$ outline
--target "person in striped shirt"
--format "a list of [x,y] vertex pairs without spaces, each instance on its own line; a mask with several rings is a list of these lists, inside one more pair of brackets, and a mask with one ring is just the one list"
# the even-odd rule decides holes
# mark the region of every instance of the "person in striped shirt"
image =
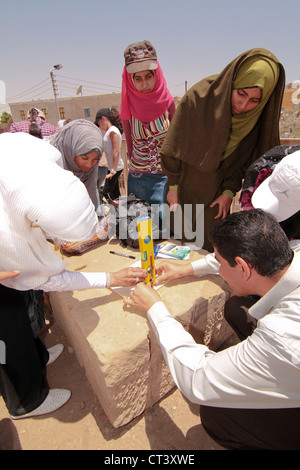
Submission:
[[120,112],[127,144],[129,161],[128,194],[132,193],[138,198],[145,200],[151,204],[159,204],[160,210],[165,202],[167,178],[162,172],[160,158],[160,151],[172,118],[175,112],[175,102],[167,87],[166,81],[157,58],[156,50],[150,42],[146,40],[129,45],[124,52],[125,62],[122,78],[122,96]]

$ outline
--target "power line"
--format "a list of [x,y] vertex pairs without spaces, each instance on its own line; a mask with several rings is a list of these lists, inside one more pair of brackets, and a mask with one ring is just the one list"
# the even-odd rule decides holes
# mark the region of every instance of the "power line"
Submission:
[[[70,77],[60,75],[56,77],[57,81],[61,88],[67,88],[72,89],[72,86],[76,86],[76,90],[81,83],[86,83],[85,88],[88,91],[95,93],[99,93],[101,91],[110,92],[114,93],[116,89],[119,93],[121,91],[121,87],[89,81],[87,80],[77,79]],[[47,93],[52,90],[50,85],[51,85],[50,77],[44,80],[20,93],[7,98],[8,101],[20,101],[25,99],[30,94],[31,98],[34,98],[39,95]],[[59,80],[61,77],[70,80],[77,82],[77,84]],[[96,85],[96,87],[90,86],[87,84]]]
[[40,85],[46,82],[47,81],[49,82],[50,79],[48,78],[30,88],[25,90],[22,92],[18,94],[8,98],[8,100],[12,100],[16,98],[21,97],[27,94],[32,90],[37,88]]
[[[104,94],[112,93],[116,93],[115,91],[111,90],[95,88],[90,87],[86,86],[83,86],[82,91],[85,91],[90,94],[103,94],[104,91],[106,93]],[[73,86],[63,85],[60,83],[58,83],[60,91],[66,89],[72,90],[77,92],[78,86],[79,88],[78,84]]]
[[30,95],[30,98],[32,98],[40,94],[44,94],[50,90],[51,90],[51,85],[49,84],[46,85],[38,88],[34,90],[30,93],[23,95],[23,97]]
[[[86,83],[84,89],[88,91],[88,92],[97,93],[101,91],[111,92],[113,93],[117,91],[120,92],[122,87],[118,86],[112,85],[81,79],[70,77],[59,74],[56,78],[57,78],[57,82],[61,88],[70,89],[74,86],[77,88],[84,83]],[[7,98],[8,101],[14,101],[18,99],[19,101],[30,94],[32,99],[40,94],[44,94],[51,91],[51,85],[49,89],[50,77],[27,89],[20,93],[13,96]],[[174,89],[179,87],[183,85],[183,83],[179,83],[179,84],[167,87],[170,89]],[[73,81],[77,83],[72,83],[61,80],[61,78]],[[48,86],[44,91],[41,90]],[[96,85],[96,87],[88,85]]]
[[115,88],[119,90],[122,88],[119,86],[110,85],[96,82],[89,81],[81,79],[74,78],[65,76],[60,74],[59,77],[62,78],[68,78],[66,79],[74,80],[80,82],[80,85],[83,82],[101,86],[101,87],[104,86],[110,88]]
[[[46,89],[43,93],[53,92],[51,85],[50,87]],[[31,96],[32,99],[38,96],[40,96],[41,93],[40,92],[36,93],[38,94],[32,95]],[[39,98],[42,99],[47,99],[45,98]]]

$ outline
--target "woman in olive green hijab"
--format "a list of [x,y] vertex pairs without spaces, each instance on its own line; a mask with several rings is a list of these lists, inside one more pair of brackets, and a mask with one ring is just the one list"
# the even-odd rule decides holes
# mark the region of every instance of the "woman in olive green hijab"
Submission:
[[[198,232],[201,218],[197,220],[196,205],[204,204],[204,238],[203,249],[212,250],[208,235],[211,228],[216,222],[228,214],[233,196],[240,190],[244,173],[248,166],[266,151],[279,144],[279,121],[285,81],[285,73],[283,67],[272,53],[264,49],[252,49],[237,57],[218,75],[207,77],[193,86],[182,99],[173,118],[161,152],[163,172],[168,176],[169,189],[167,199],[171,209],[181,204],[184,222],[181,233],[177,234],[172,225],[176,237],[188,242],[193,242]],[[186,203],[193,206],[193,216],[184,216]]]

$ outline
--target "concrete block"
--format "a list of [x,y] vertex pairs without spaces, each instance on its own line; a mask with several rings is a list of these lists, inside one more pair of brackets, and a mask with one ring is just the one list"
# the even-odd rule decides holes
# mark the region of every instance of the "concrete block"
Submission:
[[[167,394],[175,385],[163,358],[157,339],[144,314],[134,309],[124,306],[122,298],[116,293],[108,289],[92,289],[88,290],[60,293],[54,292],[49,295],[55,319],[60,325],[72,347],[80,364],[85,368],[87,377],[112,425],[116,428],[128,423]],[[160,296],[167,306],[170,312],[193,336],[197,342],[201,342],[214,349],[221,345],[233,332],[222,316],[225,301],[231,294],[229,287],[218,275],[199,278],[193,276],[182,280],[170,281],[159,289]],[[109,254],[109,250],[116,248],[117,241],[113,240],[81,256],[67,258],[70,270],[93,271],[116,271],[133,263],[129,259]],[[137,259],[141,256],[137,250],[123,249],[118,246],[117,251],[134,254]],[[193,251],[189,261],[197,259],[200,255]]]

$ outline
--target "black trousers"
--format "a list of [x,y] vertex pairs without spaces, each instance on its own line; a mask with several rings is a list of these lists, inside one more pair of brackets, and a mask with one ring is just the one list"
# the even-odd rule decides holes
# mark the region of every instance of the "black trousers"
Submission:
[[0,361],[5,363],[0,364],[0,391],[10,414],[14,416],[18,416],[34,410],[44,401],[48,394],[49,388],[43,373],[43,370],[48,360],[49,355],[43,343],[38,339],[34,339],[25,302],[25,292],[10,289],[0,284],[0,339],[2,346],[5,345],[5,361]]
[[123,170],[119,170],[113,175],[111,179],[105,179],[105,182],[103,190],[103,196],[107,198],[108,198],[108,195],[112,200],[117,199],[118,199],[120,195],[119,182],[119,178]]
[[[220,445],[226,449],[233,450],[300,450],[300,434],[299,430],[300,422],[300,408],[278,409],[235,409],[201,406],[200,409],[201,423],[208,434]],[[256,326],[256,320],[249,315],[248,310],[258,299],[250,297],[233,297],[226,303],[224,313],[226,319],[235,331],[241,340],[252,334]]]

